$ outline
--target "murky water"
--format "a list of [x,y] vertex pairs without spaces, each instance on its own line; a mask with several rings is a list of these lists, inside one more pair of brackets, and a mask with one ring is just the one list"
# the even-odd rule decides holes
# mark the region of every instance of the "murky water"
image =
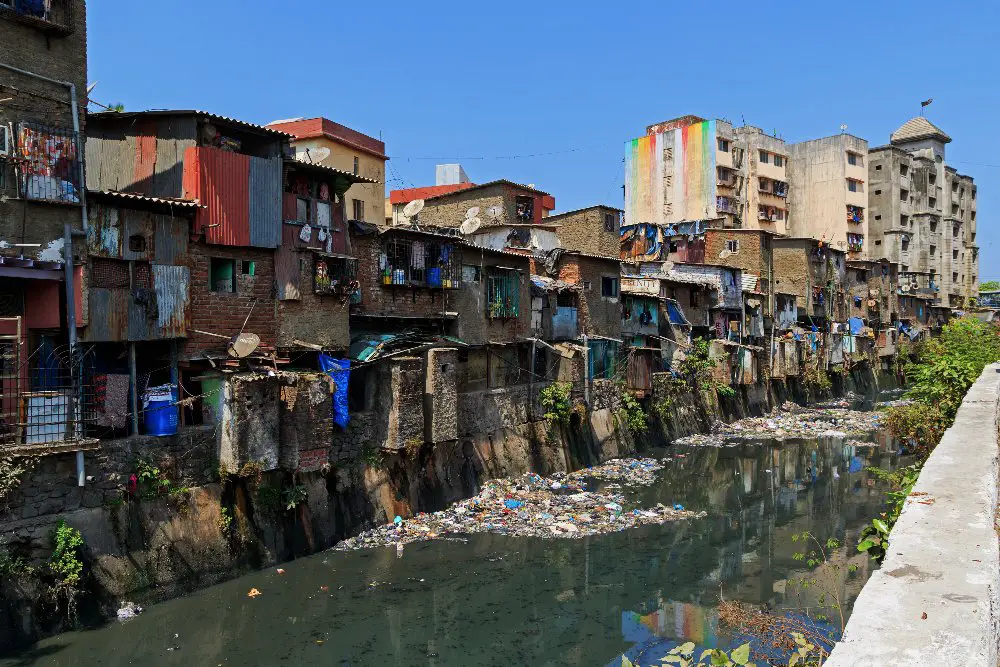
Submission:
[[[883,506],[884,494],[864,470],[865,465],[893,468],[898,460],[887,444],[853,448],[837,438],[782,443],[759,443],[731,448],[675,448],[659,483],[636,493],[644,499],[708,511],[706,518],[579,540],[524,539],[486,535],[408,545],[400,559],[393,548],[350,553],[328,552],[284,565],[285,575],[267,570],[152,607],[136,620],[54,637],[13,658],[0,659],[0,666],[160,666],[495,665],[619,665],[622,652],[646,664],[687,639],[704,646],[729,644],[733,639],[720,627],[714,609],[720,597],[767,604],[776,609],[815,608],[816,600],[800,594],[790,581],[807,573],[804,565],[792,557],[800,548],[791,535],[809,530],[823,539],[833,535],[845,544],[834,557],[860,566],[843,590],[850,604],[869,575],[869,562],[853,548],[859,529]],[[250,588],[260,589],[260,597],[248,598]]]

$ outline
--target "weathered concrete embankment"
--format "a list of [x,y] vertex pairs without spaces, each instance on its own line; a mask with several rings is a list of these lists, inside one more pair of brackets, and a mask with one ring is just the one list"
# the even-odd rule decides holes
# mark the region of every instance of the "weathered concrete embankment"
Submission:
[[843,638],[826,664],[830,667],[902,665],[970,665],[995,667],[1000,653],[1000,561],[996,523],[1000,461],[998,457],[998,424],[1000,420],[1000,363],[988,366],[967,394],[953,424],[924,465],[916,485],[890,535],[890,548],[882,567],[869,579],[857,600]]
[[[319,551],[393,516],[435,511],[480,492],[484,480],[533,472],[544,474],[569,471],[635,452],[637,443],[618,417],[619,389],[611,382],[593,381],[590,409],[575,411],[569,427],[555,430],[541,418],[537,385],[457,394],[457,439],[430,444],[408,437],[406,446],[391,454],[371,447],[386,426],[378,410],[356,414],[345,433],[331,426],[329,394],[310,385],[285,394],[274,411],[275,425],[262,417],[263,394],[257,392],[241,403],[249,413],[235,431],[230,420],[219,426],[190,427],[169,438],[138,437],[102,442],[99,449],[85,453],[87,484],[78,487],[73,453],[42,457],[0,511],[0,528],[6,552],[29,560],[42,574],[52,552],[51,529],[60,518],[81,531],[85,542],[86,582],[78,613],[82,623],[94,623],[113,614],[123,599],[146,604],[176,596],[246,572]],[[647,402],[653,425],[639,448],[708,430],[715,419],[733,420],[764,413],[788,399],[803,402],[812,397],[796,379],[738,386],[736,396],[719,402],[712,396],[675,391],[666,402],[656,390]],[[64,613],[47,598],[44,578],[15,572],[0,581],[0,650],[67,629]],[[177,492],[153,497],[128,488],[139,459],[151,463]],[[864,364],[834,378],[833,394],[869,391],[876,379]],[[328,443],[318,456],[315,442]],[[265,460],[264,466],[239,464]]]

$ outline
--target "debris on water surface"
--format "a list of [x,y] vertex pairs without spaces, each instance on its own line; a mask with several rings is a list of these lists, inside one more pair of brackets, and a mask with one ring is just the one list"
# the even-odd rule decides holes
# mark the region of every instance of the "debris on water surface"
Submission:
[[746,418],[729,424],[718,422],[714,425],[711,434],[696,434],[675,440],[673,444],[703,446],[724,446],[728,444],[739,444],[743,441],[765,439],[783,440],[821,436],[843,437],[863,435],[879,429],[879,414],[875,412],[858,411],[844,408],[818,407],[806,408],[787,401],[781,408],[766,416]]
[[144,611],[142,607],[132,602],[125,601],[117,611],[117,618],[122,621],[129,620],[136,617]]
[[613,480],[631,485],[647,485],[652,483],[664,462],[651,459],[615,459],[602,465],[568,474],[558,473],[548,478],[530,472],[518,478],[489,480],[477,496],[459,502],[445,510],[428,514],[424,513],[372,529],[338,544],[335,549],[350,550],[402,544],[444,537],[457,534],[492,533],[523,537],[558,538],[577,538],[619,531],[646,524],[657,524],[705,515],[659,504],[649,508],[624,509],[625,496],[609,489],[586,490],[586,479]]
[[247,595],[248,597],[253,598],[254,598],[261,595],[262,593],[256,588],[251,588]]

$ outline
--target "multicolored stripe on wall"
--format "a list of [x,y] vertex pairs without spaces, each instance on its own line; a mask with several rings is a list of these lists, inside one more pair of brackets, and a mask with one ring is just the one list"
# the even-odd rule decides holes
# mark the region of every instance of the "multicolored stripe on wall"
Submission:
[[634,139],[626,144],[625,165],[625,224],[643,223],[664,224],[685,220],[699,220],[716,217],[716,121],[710,120]]

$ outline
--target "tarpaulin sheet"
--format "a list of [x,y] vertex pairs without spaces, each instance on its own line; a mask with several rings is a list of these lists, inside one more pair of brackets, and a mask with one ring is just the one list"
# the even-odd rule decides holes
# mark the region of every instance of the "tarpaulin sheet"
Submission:
[[853,317],[849,319],[850,333],[853,335],[860,335],[864,327],[864,323],[862,319],[857,317]]
[[333,405],[334,421],[342,428],[346,428],[349,422],[348,405],[348,387],[350,371],[350,359],[336,359],[328,355],[320,353],[319,358],[320,368],[334,380],[336,387],[333,397]]
[[685,316],[679,305],[671,301],[667,301],[666,304],[670,322],[674,324],[689,324]]

